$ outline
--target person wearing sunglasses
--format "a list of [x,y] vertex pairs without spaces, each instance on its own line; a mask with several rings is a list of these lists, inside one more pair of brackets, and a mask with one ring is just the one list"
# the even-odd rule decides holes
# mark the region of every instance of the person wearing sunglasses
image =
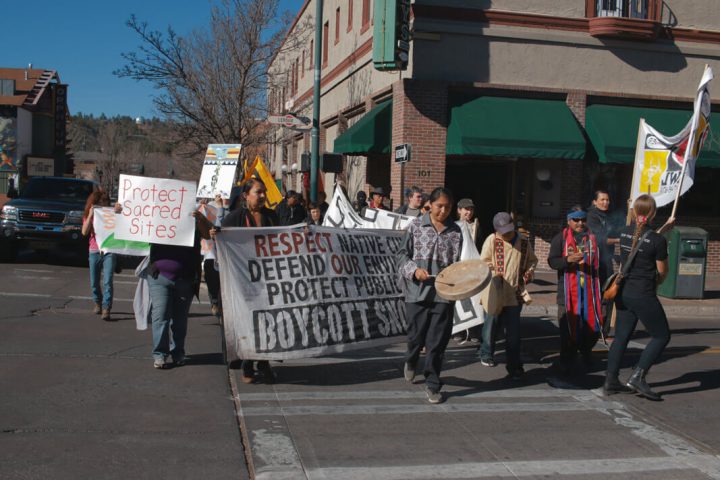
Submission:
[[599,272],[601,258],[597,237],[587,229],[587,213],[577,204],[568,213],[566,218],[567,226],[552,239],[547,262],[557,273],[557,289],[558,321],[560,332],[560,355],[559,366],[562,373],[569,373],[572,369],[579,350],[586,367],[592,367],[592,350],[599,337],[603,321],[601,310],[601,286]]

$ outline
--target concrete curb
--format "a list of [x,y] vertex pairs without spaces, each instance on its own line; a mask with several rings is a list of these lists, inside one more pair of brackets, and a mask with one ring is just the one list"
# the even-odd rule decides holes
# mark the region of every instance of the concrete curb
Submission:
[[[689,306],[671,305],[662,305],[667,316],[677,318],[699,316],[718,316],[720,313],[720,307],[712,305],[693,305]],[[557,318],[557,305],[535,305],[531,304],[523,307],[522,312],[522,316],[527,317],[548,317]]]

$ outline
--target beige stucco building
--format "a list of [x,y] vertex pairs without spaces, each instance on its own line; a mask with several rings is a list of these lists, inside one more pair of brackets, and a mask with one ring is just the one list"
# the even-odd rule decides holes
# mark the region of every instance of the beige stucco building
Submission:
[[[400,206],[403,186],[417,185],[427,190],[446,184],[458,198],[473,197],[485,231],[490,232],[492,215],[499,210],[513,211],[531,235],[540,257],[546,256],[549,239],[560,227],[568,207],[577,203],[588,205],[595,189],[607,189],[620,222],[628,195],[639,117],[654,121],[656,128],[672,136],[690,119],[693,96],[706,63],[720,73],[720,12],[711,0],[681,1],[556,0],[548,3],[528,0],[415,0],[412,4],[412,39],[408,69],[384,73],[373,68],[373,2],[366,0],[325,0],[323,18],[321,125],[321,151],[346,153],[345,170],[340,176],[351,195],[372,185],[391,189],[392,207]],[[311,117],[312,107],[314,0],[304,3],[284,45],[272,62],[269,101],[273,114],[292,112]],[[680,201],[678,224],[703,227],[710,232],[709,270],[720,272],[720,201],[714,192],[720,173],[720,137],[711,131],[699,161],[694,188]],[[300,165],[302,153],[310,150],[310,132],[277,127],[268,151],[272,169],[288,188],[303,189],[301,174],[292,174],[292,164]],[[393,145],[411,144],[412,160],[403,169],[392,161]],[[332,192],[333,174],[325,174],[323,183],[328,194]],[[720,89],[710,87],[715,101],[720,100]]]

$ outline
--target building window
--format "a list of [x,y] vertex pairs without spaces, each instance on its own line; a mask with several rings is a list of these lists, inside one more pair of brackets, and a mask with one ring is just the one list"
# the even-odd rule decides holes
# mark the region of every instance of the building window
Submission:
[[348,13],[347,30],[348,33],[352,30],[353,14],[353,4],[354,0],[348,0],[348,5],[347,9]]
[[322,68],[326,67],[328,62],[329,46],[328,42],[329,32],[329,22],[325,22],[323,28],[322,63]]
[[657,15],[660,10],[658,4],[658,0],[586,0],[586,8],[588,17],[618,17],[639,19],[652,20],[658,20]]
[[363,0],[362,9],[362,25],[361,32],[365,31],[369,28],[370,18],[370,0]]
[[336,10],[335,15],[335,38],[334,42],[335,44],[339,43],[340,37],[340,9],[339,6]]
[[302,52],[302,56],[301,73],[301,78],[304,78],[305,64],[305,59],[306,53],[304,49]]
[[309,65],[311,69],[314,68],[314,56],[315,52],[314,45],[314,40],[310,41],[309,57],[310,57],[309,61]]

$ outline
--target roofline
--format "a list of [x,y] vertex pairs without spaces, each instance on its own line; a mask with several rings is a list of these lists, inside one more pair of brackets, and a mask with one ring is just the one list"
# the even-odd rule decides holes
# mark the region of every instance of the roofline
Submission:
[[268,64],[268,72],[270,67],[275,60],[280,50],[287,40],[290,34],[296,26],[304,13],[309,4],[311,0],[305,0],[305,2],[300,9],[293,22],[287,31],[284,37],[277,50],[273,54],[272,58]]

